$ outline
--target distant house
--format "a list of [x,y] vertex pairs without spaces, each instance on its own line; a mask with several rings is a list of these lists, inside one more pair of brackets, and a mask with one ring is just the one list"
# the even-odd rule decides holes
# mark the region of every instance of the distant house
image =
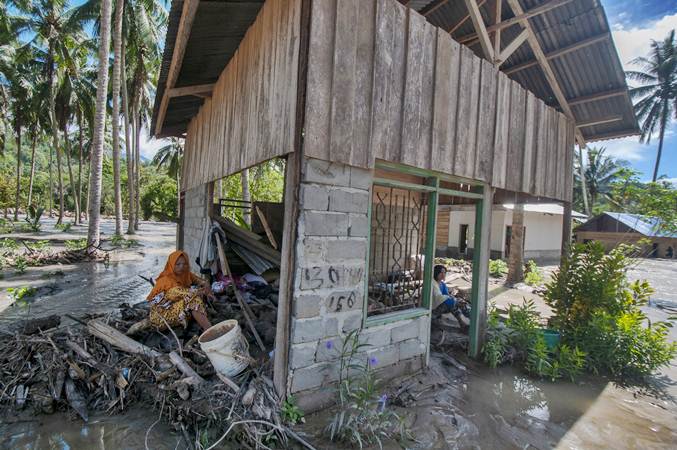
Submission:
[[[563,222],[563,208],[560,204],[549,203],[545,204],[524,204],[524,211],[524,256],[525,260],[532,259],[539,263],[553,263],[559,261],[561,254],[561,238]],[[475,212],[472,207],[464,205],[452,205],[447,207],[442,207],[438,221],[436,245],[438,255],[458,258],[472,256],[474,245]],[[491,233],[491,259],[508,258],[510,250],[510,243],[512,231],[512,216],[513,204],[503,204],[493,206]],[[581,221],[585,220],[586,216],[573,210],[572,219]]]
[[602,242],[608,251],[622,243],[636,243],[641,239],[648,239],[652,242],[646,246],[646,255],[650,257],[671,258],[676,258],[677,242],[677,232],[665,230],[661,225],[661,221],[654,217],[650,217],[634,214],[610,212],[605,212],[578,227],[575,232],[577,242],[588,242],[592,240]]

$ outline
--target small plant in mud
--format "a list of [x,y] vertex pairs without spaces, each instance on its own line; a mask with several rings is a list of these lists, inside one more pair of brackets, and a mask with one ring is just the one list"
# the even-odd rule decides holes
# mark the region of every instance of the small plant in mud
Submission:
[[304,421],[304,413],[296,404],[295,398],[293,396],[289,396],[283,403],[281,407],[281,411],[282,419],[289,423],[289,424],[294,425]]
[[64,222],[66,223],[57,224],[53,227],[57,230],[63,232],[68,232],[71,230],[73,223],[71,222]]
[[19,255],[14,258],[14,267],[15,271],[17,274],[21,274],[25,273],[28,266],[28,262],[26,258],[22,255]]
[[48,240],[38,240],[40,241],[29,242],[31,243],[26,242],[26,245],[31,249],[37,251],[46,251],[50,249],[50,241]]
[[489,265],[489,272],[490,276],[496,278],[500,278],[508,273],[508,266],[506,262],[500,259],[496,259],[494,260],[490,260]]
[[9,234],[13,232],[14,231],[14,227],[12,222],[7,219],[3,218],[0,218],[0,234]]
[[526,265],[525,275],[524,280],[527,285],[532,286],[539,286],[544,282],[544,277],[534,260],[529,260]]
[[114,234],[111,238],[110,242],[113,247],[127,248],[134,247],[139,245],[138,241],[133,239],[125,239],[122,235]]
[[6,250],[12,251],[17,249],[19,245],[19,244],[15,239],[7,238],[3,238],[5,239],[0,239],[0,247]]
[[[325,427],[331,441],[338,441],[361,447],[376,445],[382,449],[383,442],[392,439],[404,441],[413,439],[411,432],[407,427],[404,420],[387,406],[388,396],[379,392],[377,387],[378,381],[373,370],[378,362],[376,356],[366,357],[364,350],[367,345],[359,343],[359,333],[357,329],[349,333],[344,340],[341,349],[338,385],[336,389],[337,399],[337,411],[330,423]],[[357,360],[362,356],[367,360],[361,365]],[[330,340],[326,345],[330,348],[333,344]]]
[[26,223],[27,221],[28,231],[39,232],[41,228],[40,220],[45,208],[40,207],[36,207],[35,205],[29,205],[27,212],[27,216],[25,219]]
[[64,243],[67,249],[67,250],[74,251],[85,249],[87,246],[87,241],[86,237],[81,239],[71,240],[66,240]]
[[10,300],[15,302],[19,302],[34,295],[37,292],[35,288],[30,286],[22,286],[24,287],[12,288],[8,288],[7,291],[9,295]]

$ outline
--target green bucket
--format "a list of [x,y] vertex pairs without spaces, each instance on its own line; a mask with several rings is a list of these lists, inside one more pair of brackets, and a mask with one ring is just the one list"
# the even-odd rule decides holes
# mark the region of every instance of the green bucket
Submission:
[[550,329],[542,329],[541,331],[547,346],[550,351],[554,350],[558,345],[560,341],[560,333],[554,330]]

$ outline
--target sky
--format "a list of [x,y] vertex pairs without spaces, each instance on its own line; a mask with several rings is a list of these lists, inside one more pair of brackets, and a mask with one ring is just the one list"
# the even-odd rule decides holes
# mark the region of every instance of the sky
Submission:
[[[637,69],[629,63],[636,57],[648,54],[651,39],[661,40],[673,29],[677,29],[677,0],[601,0],[606,12],[621,62],[626,70]],[[641,173],[640,177],[641,181],[650,181],[653,172],[658,144],[657,134],[650,144],[641,144],[638,137],[633,137],[597,142],[591,145],[607,148],[607,154],[626,161],[636,170]],[[659,169],[659,176],[664,175],[677,185],[677,121],[673,120],[664,140],[663,152]],[[144,129],[142,139],[146,144],[142,146],[142,155],[147,158],[152,158],[156,151],[166,143],[162,140],[148,139],[148,132]]]
[[[606,12],[621,62],[626,70],[637,70],[630,63],[635,57],[644,56],[648,53],[651,40],[662,40],[673,29],[677,29],[677,1],[671,0],[601,0]],[[594,143],[598,147],[607,147],[607,153],[615,157],[628,161],[632,167],[642,173],[641,178],[644,182],[650,180],[653,172],[658,144],[657,134],[648,145],[639,143],[638,136]],[[673,120],[666,134],[658,175],[664,175],[677,184],[677,121]]]

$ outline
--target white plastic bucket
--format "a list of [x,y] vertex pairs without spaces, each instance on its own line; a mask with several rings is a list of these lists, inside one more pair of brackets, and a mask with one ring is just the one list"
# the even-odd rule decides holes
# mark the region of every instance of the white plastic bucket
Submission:
[[228,377],[230,377],[240,374],[250,363],[249,346],[236,320],[226,320],[210,327],[201,334],[198,341],[202,349],[210,360],[216,371]]

